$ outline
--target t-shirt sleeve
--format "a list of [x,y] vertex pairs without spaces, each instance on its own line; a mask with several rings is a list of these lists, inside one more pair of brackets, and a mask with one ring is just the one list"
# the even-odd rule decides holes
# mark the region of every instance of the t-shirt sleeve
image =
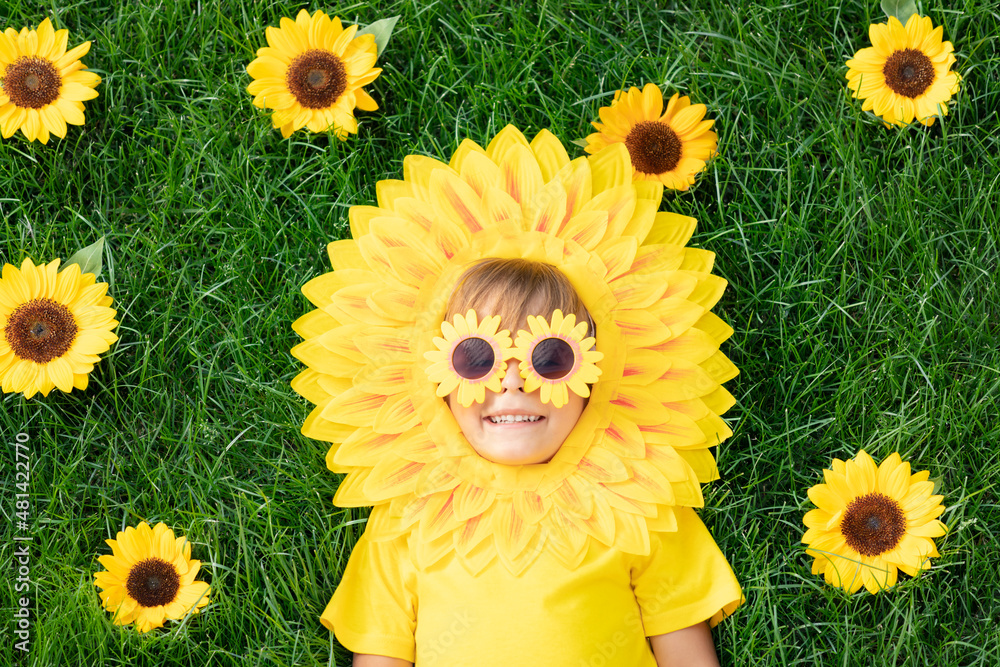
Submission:
[[741,588],[729,564],[706,527],[692,509],[678,506],[674,510],[677,521],[677,532],[650,533],[650,556],[637,559],[632,569],[632,582],[636,598],[639,604],[645,635],[653,636],[679,630],[707,620],[712,627],[734,611],[743,601]]
[[405,538],[384,542],[371,542],[365,533],[357,543],[350,557],[340,584],[321,616],[322,624],[334,632],[338,641],[354,653],[388,656],[414,662],[415,658],[416,598],[413,571],[406,549]]

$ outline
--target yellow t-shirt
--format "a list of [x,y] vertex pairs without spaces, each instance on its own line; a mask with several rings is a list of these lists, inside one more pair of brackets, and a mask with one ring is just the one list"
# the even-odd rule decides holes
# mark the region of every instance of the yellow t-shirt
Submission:
[[570,571],[545,551],[519,576],[514,576],[496,559],[475,577],[451,556],[422,571],[415,568],[408,552],[407,535],[388,542],[371,542],[364,534],[353,550],[342,581],[320,619],[345,647],[356,653],[382,655],[415,662],[418,667],[486,667],[522,664],[585,667],[607,665],[656,666],[646,637],[671,632],[709,619],[713,625],[736,609],[742,601],[741,589],[727,561],[693,509],[675,508],[678,532],[650,534],[650,555],[637,557],[592,541],[580,566]]

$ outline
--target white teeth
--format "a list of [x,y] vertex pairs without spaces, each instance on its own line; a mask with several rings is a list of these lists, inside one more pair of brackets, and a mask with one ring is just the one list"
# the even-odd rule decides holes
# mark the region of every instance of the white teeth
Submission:
[[538,421],[541,417],[537,416],[515,415],[500,415],[489,417],[489,418],[492,423],[511,423],[528,421],[533,422]]

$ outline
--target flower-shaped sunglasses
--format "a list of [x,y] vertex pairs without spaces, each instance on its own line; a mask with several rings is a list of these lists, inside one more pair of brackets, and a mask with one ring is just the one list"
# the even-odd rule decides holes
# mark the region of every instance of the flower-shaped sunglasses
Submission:
[[443,337],[433,338],[437,350],[425,353],[425,358],[434,363],[427,370],[430,380],[438,384],[437,395],[443,397],[457,390],[459,403],[464,407],[485,401],[485,389],[500,393],[508,359],[520,359],[519,371],[524,381],[524,391],[529,393],[541,388],[541,401],[560,408],[567,403],[569,389],[581,397],[589,397],[589,385],[597,381],[601,371],[595,364],[603,358],[603,354],[593,349],[596,338],[585,337],[589,326],[586,322],[577,323],[574,313],[564,317],[559,309],[553,312],[550,322],[540,316],[527,316],[530,331],[518,330],[516,342],[512,343],[509,331],[499,330],[500,316],[488,316],[479,322],[476,312],[470,309],[465,315],[456,314],[452,322],[444,321],[441,326]]

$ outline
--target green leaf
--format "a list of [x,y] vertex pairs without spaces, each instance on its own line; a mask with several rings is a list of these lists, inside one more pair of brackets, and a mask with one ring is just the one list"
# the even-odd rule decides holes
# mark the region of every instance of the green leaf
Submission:
[[895,17],[905,26],[907,22],[912,15],[917,13],[917,8],[914,0],[881,0],[881,7],[888,17]]
[[570,143],[574,144],[583,148],[587,147],[588,143],[586,139],[581,138],[579,139],[570,140],[572,141]]
[[80,266],[81,273],[93,273],[96,277],[100,275],[102,268],[102,263],[104,247],[104,237],[102,236],[98,241],[80,250],[70,257],[62,266],[61,271],[74,263]]
[[393,17],[379,20],[374,22],[362,29],[358,30],[355,37],[370,33],[374,36],[377,49],[377,56],[381,56],[388,43],[395,26],[400,17],[398,15]]

